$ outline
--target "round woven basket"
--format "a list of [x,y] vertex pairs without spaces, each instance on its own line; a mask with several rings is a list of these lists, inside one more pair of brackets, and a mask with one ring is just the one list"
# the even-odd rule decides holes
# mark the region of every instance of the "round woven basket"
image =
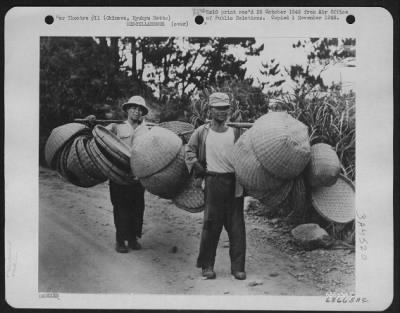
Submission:
[[67,123],[69,124],[62,125],[53,129],[45,145],[45,159],[47,163],[50,168],[55,169],[55,162],[54,158],[59,150],[63,149],[62,148],[68,141],[85,132],[90,132],[90,129],[86,125],[79,123]]
[[131,167],[134,174],[139,178],[148,177],[155,173],[156,173],[168,166],[177,156],[182,146],[182,140],[175,134],[171,131],[167,129],[155,126],[150,130],[139,136],[133,141],[131,157]]
[[306,168],[306,177],[308,182],[312,187],[331,186],[335,184],[339,176],[341,167],[339,159],[336,153],[333,148],[329,145],[324,143],[319,143],[311,146],[311,157],[309,162]]
[[204,192],[201,187],[202,180],[201,178],[195,179],[192,175],[183,189],[177,196],[173,198],[173,202],[178,208],[182,209],[191,213],[196,213],[200,212],[204,210]]
[[167,121],[169,122],[164,122],[157,125],[160,127],[165,128],[170,130],[182,138],[184,144],[186,144],[189,140],[195,128],[192,124],[180,121]]
[[235,144],[230,155],[232,164],[235,170],[235,172],[241,185],[248,190],[254,190],[265,191],[277,188],[281,186],[285,183],[285,180],[279,179],[268,173],[258,160],[256,157],[251,145],[250,136],[252,129],[250,129],[242,135]]
[[78,143],[81,139],[81,137],[77,137],[73,142],[67,160],[67,169],[70,174],[69,178],[71,178],[70,182],[74,184],[81,187],[91,187],[99,183],[99,181],[88,175],[82,166],[81,162],[80,162],[78,153],[77,148]]
[[186,166],[185,161],[185,154],[184,147],[182,146],[178,155],[170,164],[160,171],[148,177],[142,178],[141,177],[140,181],[147,191],[151,193],[167,199],[171,199],[177,195],[181,191],[183,187],[187,182],[189,178],[189,173]]
[[291,190],[288,196],[289,206],[292,211],[296,214],[299,214],[304,213],[306,202],[306,186],[305,184],[303,175],[301,175],[295,179]]
[[292,188],[294,182],[295,181],[291,180],[286,183],[280,187],[272,190],[266,191],[249,190],[247,191],[249,195],[255,198],[268,207],[273,208],[277,207],[287,199]]
[[295,119],[285,112],[273,112],[265,115],[260,118],[254,123],[250,137],[256,157],[267,171],[276,177],[284,179],[291,179],[296,177],[303,171],[310,159],[310,146],[307,126]]
[[347,178],[341,174],[340,174],[335,184],[327,187],[317,187],[312,189],[312,202],[313,206],[320,215],[330,222],[347,223],[355,219],[355,188],[352,182]]
[[106,181],[107,177],[103,174],[97,165],[89,154],[87,150],[87,145],[90,138],[85,136],[81,136],[79,141],[78,139],[76,144],[76,148],[79,160],[82,167],[85,173],[89,176],[95,179],[100,183]]
[[131,158],[130,148],[124,143],[114,134],[110,131],[104,127],[100,125],[96,125],[93,130],[93,135],[95,139],[98,146],[106,151],[109,157],[107,158],[113,163],[120,163],[122,167],[126,168],[130,168],[130,156]]
[[97,144],[93,137],[88,143],[87,146],[89,154],[93,156],[96,163],[99,168],[104,175],[109,179],[118,184],[124,185],[134,183],[135,179],[131,172],[122,170],[117,166],[109,161],[103,154],[97,145]]
[[67,162],[69,154],[73,143],[70,139],[56,155],[56,169],[60,176],[66,180],[69,181],[74,178],[68,170],[67,166]]

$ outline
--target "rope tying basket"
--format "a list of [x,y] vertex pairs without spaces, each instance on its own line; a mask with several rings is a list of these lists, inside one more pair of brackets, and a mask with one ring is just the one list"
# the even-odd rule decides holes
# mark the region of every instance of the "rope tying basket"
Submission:
[[328,187],[317,187],[312,189],[312,202],[313,206],[320,215],[330,222],[347,223],[355,219],[355,188],[352,182],[347,178],[341,174],[340,174],[335,184]]
[[133,141],[131,159],[131,167],[134,174],[139,178],[148,177],[155,173],[156,173],[168,166],[177,156],[180,151],[182,144],[182,140],[175,134],[171,131],[167,129],[155,126],[152,129],[134,139]]
[[177,195],[182,189],[187,182],[189,178],[189,174],[185,162],[185,154],[184,147],[182,146],[178,155],[170,164],[160,171],[148,177],[142,178],[141,177],[140,181],[147,191],[151,193],[167,199],[171,199]]
[[160,127],[165,128],[172,131],[183,139],[183,143],[186,144],[189,140],[195,128],[192,124],[180,121],[167,121],[169,122],[164,122],[157,125]]
[[285,112],[272,112],[260,117],[254,124],[250,137],[255,154],[257,158],[266,170],[273,175],[282,179],[291,179],[296,177],[303,171],[310,159],[310,146],[307,126],[295,119]]
[[330,145],[323,143],[319,143],[311,146],[311,158],[309,163],[306,168],[306,177],[308,182],[312,187],[331,186],[335,184],[339,176],[341,167],[339,158],[334,150]]
[[252,190],[265,191],[281,187],[286,181],[281,179],[276,178],[266,171],[256,157],[251,145],[250,136],[253,129],[248,129],[238,140],[233,147],[232,153],[230,154],[231,158],[231,162],[235,170],[235,172],[241,185],[247,190]]
[[69,140],[73,140],[77,136],[85,132],[90,132],[90,129],[86,126],[80,123],[67,123],[69,124],[62,125],[53,129],[45,145],[45,159],[48,165],[51,169],[55,169],[55,159],[54,159],[56,155],[63,147]]
[[204,192],[201,187],[202,180],[201,178],[195,179],[192,175],[182,191],[172,200],[175,205],[179,208],[192,213],[198,213],[204,210]]

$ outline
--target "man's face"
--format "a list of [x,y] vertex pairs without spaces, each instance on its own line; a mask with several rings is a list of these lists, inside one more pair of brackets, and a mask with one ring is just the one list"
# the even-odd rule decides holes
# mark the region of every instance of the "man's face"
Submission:
[[142,121],[143,111],[141,107],[137,105],[131,105],[127,110],[128,115],[128,119],[129,119],[133,121]]
[[219,107],[212,107],[211,110],[211,114],[213,119],[219,122],[224,122],[227,120],[229,112],[230,107],[228,106],[221,106]]

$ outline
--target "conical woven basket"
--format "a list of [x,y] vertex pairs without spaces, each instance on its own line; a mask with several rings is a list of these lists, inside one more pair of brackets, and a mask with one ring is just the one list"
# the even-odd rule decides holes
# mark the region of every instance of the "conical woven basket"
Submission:
[[118,167],[110,162],[103,154],[95,142],[94,137],[88,142],[87,147],[91,156],[92,154],[97,165],[104,175],[109,179],[118,184],[124,185],[134,183],[135,179],[131,172],[122,170]]
[[139,178],[148,177],[155,173],[157,173],[168,165],[175,159],[181,148],[182,144],[182,140],[175,134],[171,131],[167,129],[155,126],[151,130],[137,137],[133,142],[131,157],[131,167],[134,174]]
[[200,212],[204,210],[204,192],[201,187],[202,178],[195,179],[193,176],[191,176],[184,188],[174,199],[173,197],[173,203],[179,208],[192,213],[196,213]]
[[267,171],[276,177],[284,179],[291,179],[297,176],[303,171],[310,159],[310,146],[307,126],[283,112],[273,112],[265,115],[260,118],[254,123],[250,137],[256,157]]
[[290,209],[294,212],[298,214],[300,213],[304,213],[306,202],[306,186],[305,184],[303,175],[301,175],[295,179],[291,190],[288,196],[289,203]]
[[55,169],[55,162],[54,158],[58,151],[70,140],[84,132],[90,132],[89,128],[83,124],[79,123],[67,123],[69,124],[62,125],[53,129],[45,145],[45,159],[47,163],[50,168]]
[[250,136],[252,129],[250,129],[242,135],[235,144],[231,154],[231,162],[235,170],[235,172],[241,185],[248,190],[254,190],[265,191],[277,188],[283,185],[287,181],[274,177],[269,173],[268,173],[258,160],[256,157],[251,145]]
[[311,158],[306,168],[306,177],[308,182],[312,187],[331,186],[335,184],[339,176],[341,167],[339,158],[334,150],[330,145],[323,143],[319,143],[311,146]]
[[67,169],[70,174],[71,179],[70,182],[77,186],[84,187],[92,187],[100,182],[96,179],[95,179],[87,174],[82,166],[78,156],[77,147],[78,143],[81,139],[81,137],[77,137],[73,142],[67,161]]
[[257,199],[262,203],[271,208],[274,208],[278,206],[286,200],[292,188],[294,180],[291,180],[286,183],[280,187],[269,191],[263,191],[249,190],[247,191],[249,195]]
[[113,163],[119,163],[126,168],[130,168],[130,156],[131,158],[130,148],[124,143],[114,134],[110,131],[104,127],[100,125],[96,125],[93,130],[93,135],[99,147],[103,148],[108,153],[109,157],[108,159]]
[[192,124],[180,121],[167,121],[169,122],[164,122],[157,125],[160,127],[165,128],[170,130],[182,138],[184,144],[186,144],[189,140],[195,128]]
[[177,195],[181,191],[183,187],[187,182],[189,178],[189,174],[185,162],[185,155],[184,148],[183,145],[177,157],[170,164],[160,171],[148,177],[142,178],[140,180],[145,189],[151,193],[167,199],[171,199]]
[[327,187],[317,187],[312,189],[312,202],[313,206],[319,214],[330,222],[347,223],[355,219],[355,188],[353,184],[349,179],[342,175],[339,175],[339,177],[334,185]]

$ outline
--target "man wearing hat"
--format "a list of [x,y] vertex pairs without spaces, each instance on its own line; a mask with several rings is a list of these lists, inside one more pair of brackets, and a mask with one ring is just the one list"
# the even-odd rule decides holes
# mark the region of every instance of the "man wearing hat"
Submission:
[[[136,250],[141,249],[141,244],[136,240],[141,237],[142,233],[143,217],[145,204],[144,201],[144,189],[138,180],[131,184],[127,185],[120,185],[110,180],[109,184],[110,192],[110,196],[113,207],[114,222],[116,230],[116,251],[120,253],[127,253],[129,249]],[[127,118],[124,122],[119,124],[113,123],[105,127],[112,131],[123,142],[131,147],[134,138],[149,129],[143,118],[148,112],[145,100],[140,96],[133,96],[126,102],[122,104],[122,108],[127,114]],[[89,121],[94,122],[95,118],[93,115],[88,117]]]
[[228,127],[226,123],[230,107],[228,94],[217,92],[210,95],[209,104],[212,118],[211,122],[198,127],[192,135],[186,148],[185,160],[190,173],[192,173],[197,177],[205,177],[205,202],[204,219],[199,253],[196,266],[202,268],[202,276],[206,279],[213,279],[217,277],[214,268],[217,247],[222,228],[225,227],[230,241],[229,253],[231,262],[231,272],[234,278],[241,280],[246,279],[245,266],[245,255],[246,245],[243,206],[244,202],[243,191],[238,184],[235,177],[234,169],[229,160],[229,155],[233,146],[239,135],[239,130]]

